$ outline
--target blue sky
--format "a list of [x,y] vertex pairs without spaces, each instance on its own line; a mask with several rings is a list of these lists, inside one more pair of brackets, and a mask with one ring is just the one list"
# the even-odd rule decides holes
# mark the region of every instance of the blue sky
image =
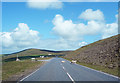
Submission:
[[[59,4],[58,8],[56,7],[48,6],[45,8],[41,8],[44,6],[38,6],[42,4],[41,3],[37,6],[32,4],[33,3],[29,4],[28,2],[3,2],[2,5],[2,31],[0,35],[1,38],[4,38],[2,42],[4,42],[2,46],[3,50],[3,53],[10,53],[14,52],[28,48],[51,49],[49,50],[74,50],[80,47],[98,40],[112,36],[117,34],[117,27],[113,27],[114,24],[117,25],[116,18],[115,16],[118,14],[118,3],[116,2],[63,2]],[[79,28],[79,27],[83,26],[79,23],[83,23],[87,28],[91,27],[86,25],[89,23],[87,22],[100,24],[101,27],[96,27],[101,31],[99,31],[94,28],[90,28],[94,30],[89,33],[89,31],[85,31],[85,29],[83,29]],[[23,38],[25,40],[20,40],[14,37],[18,37],[17,33],[18,31],[21,35],[18,36],[22,38],[27,32],[22,35],[23,30],[28,30],[28,31],[32,30],[33,32],[36,31],[34,35],[28,33],[30,37]],[[28,26],[29,30],[28,29],[21,30],[20,28],[20,24],[24,28],[26,28],[25,24]],[[90,15],[85,13],[89,13],[93,14],[94,17],[90,18],[85,15]],[[95,17],[93,11],[101,15],[96,16]],[[38,40],[34,42],[30,42],[35,38],[39,39]],[[5,43],[4,40],[8,41],[12,41],[12,43],[8,44],[9,42]],[[78,27],[78,30],[76,30],[72,34],[72,29],[76,29]],[[95,18],[104,18],[104,22],[102,19],[102,21]],[[64,21],[59,23],[59,19],[61,19]],[[73,25],[73,27],[67,25],[66,23]],[[32,40],[31,36],[36,36]],[[66,31],[69,29],[70,33]],[[85,12],[82,16],[81,14],[84,12]],[[15,29],[18,28],[18,30],[16,31]],[[9,34],[6,36],[7,32]],[[21,42],[19,43],[17,45],[17,42]],[[55,3],[50,3],[53,4],[57,4]],[[102,26],[104,26],[103,28],[102,30]],[[60,46],[60,42],[62,42],[61,44]],[[65,27],[65,28],[62,27],[66,26]],[[24,44],[27,43],[27,45]],[[90,25],[93,26],[95,25]],[[72,28],[68,28],[69,27],[70,27]],[[96,32],[93,31],[95,30]],[[114,32],[109,32],[112,31]]]

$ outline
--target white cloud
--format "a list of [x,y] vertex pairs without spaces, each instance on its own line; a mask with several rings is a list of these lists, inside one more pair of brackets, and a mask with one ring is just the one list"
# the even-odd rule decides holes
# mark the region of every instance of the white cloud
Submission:
[[85,41],[81,42],[80,41],[79,46],[83,46],[87,45],[87,42],[83,42]]
[[98,22],[93,20],[89,21],[88,22],[86,25],[84,23],[80,23],[76,24],[71,21],[73,20],[64,20],[64,18],[60,15],[56,15],[53,21],[54,26],[53,30],[55,33],[56,34],[65,39],[75,41],[82,39],[83,36],[88,35],[94,35],[100,32],[101,30],[102,28],[103,30],[104,24],[100,22]]
[[74,50],[80,47],[79,45],[79,41],[74,42],[70,41],[67,40],[62,38],[57,38],[59,39],[52,39],[40,40],[38,47],[39,48],[51,50],[59,50],[57,51],[64,50]]
[[27,4],[29,8],[30,7],[31,8],[44,9],[50,8],[51,9],[58,9],[62,8],[63,4],[63,3],[58,0],[28,0]]
[[[13,45],[14,43],[13,38],[12,40],[11,33],[9,32],[2,32],[0,33],[0,37],[1,41],[0,39],[0,44],[4,45],[3,46],[4,47],[9,47]],[[1,47],[2,47],[2,46],[1,46]]]
[[[25,44],[36,43],[37,41],[38,40],[39,40],[38,32],[39,33],[38,31],[30,30],[28,26],[26,25],[28,24],[20,23],[19,22],[18,28],[17,28],[11,33],[11,37],[12,37],[14,41],[20,41],[27,43]],[[29,42],[28,43],[28,41],[29,41]],[[21,43],[22,42],[20,42],[20,43]]]
[[72,23],[72,20],[70,20],[64,21],[64,18],[60,15],[56,15],[53,21],[53,23],[55,26],[53,29],[54,32],[60,36],[65,39],[76,39],[77,34],[78,34],[75,29],[74,29],[76,25]]
[[116,23],[112,23],[110,24],[106,24],[106,27],[103,31],[102,39],[103,37],[103,39],[106,38],[113,36],[118,34],[118,24]]
[[[79,18],[82,19],[83,19],[87,20],[87,24],[83,23],[73,23],[73,21],[71,20],[65,20],[62,15],[57,14],[53,20],[54,27],[53,28],[54,33],[61,37],[61,38],[72,41],[76,41],[80,40],[84,38],[84,36],[89,35],[94,35],[92,36],[100,34],[103,36],[100,38],[104,39],[102,38],[107,38],[114,35],[118,34],[118,23],[116,22],[118,21],[116,21],[110,24],[106,24],[104,20],[104,13],[103,15],[102,11],[98,10],[93,11],[92,9],[86,9],[85,11],[80,14]],[[115,14],[116,20],[118,19],[118,15],[116,15]]]
[[104,21],[104,17],[103,13],[99,10],[93,11],[92,9],[88,9],[83,12],[82,13],[79,17],[80,19],[91,20]]
[[15,52],[28,48],[37,48],[42,49],[57,50],[71,50],[75,49],[79,47],[79,42],[76,42],[68,41],[62,38],[54,39],[44,39],[46,40],[40,39],[39,34],[39,32],[34,30],[31,30],[28,26],[28,25],[23,23],[19,23],[17,28],[13,29],[15,30],[11,32],[1,32],[0,35],[0,46],[1,46],[3,50],[2,49],[2,53],[11,53]]
[[102,39],[110,37],[118,34],[118,14],[115,15],[116,21],[110,24],[106,24],[106,28],[103,29],[103,32]]
[[12,32],[1,32],[0,34],[0,38],[1,40],[0,41],[2,45],[1,46],[5,49],[9,49],[7,48],[11,49],[14,48],[12,49],[20,48],[24,48],[32,46],[37,45],[39,40],[38,32],[33,30],[30,30],[28,26],[26,25],[28,24],[20,23],[19,23],[18,27]]

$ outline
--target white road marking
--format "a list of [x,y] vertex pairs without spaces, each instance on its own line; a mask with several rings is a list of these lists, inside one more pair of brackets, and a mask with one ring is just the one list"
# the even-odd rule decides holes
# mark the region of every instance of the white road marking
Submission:
[[20,80],[21,81],[25,80],[27,78],[39,70],[38,68],[37,70],[33,72],[27,76]]
[[[120,79],[119,77],[113,75],[100,71],[94,69],[84,66],[77,64],[75,65],[78,65],[91,70],[104,74],[115,78]],[[71,62],[69,61],[65,59],[66,61]]]
[[64,65],[63,68],[65,71]]
[[64,71],[65,71],[72,82],[75,83],[75,82],[71,76],[66,70],[64,66],[61,64]]
[[[39,70],[41,68],[38,68],[38,69],[27,76],[20,80],[21,81],[25,80],[27,78]],[[53,58],[50,60],[51,61]]]
[[73,83],[75,83],[75,82],[69,73],[67,72],[68,77],[72,80]]

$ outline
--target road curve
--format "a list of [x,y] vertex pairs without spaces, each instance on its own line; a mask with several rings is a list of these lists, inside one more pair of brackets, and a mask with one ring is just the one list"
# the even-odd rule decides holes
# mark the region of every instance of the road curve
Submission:
[[[85,81],[89,82],[91,81],[95,82],[96,81],[98,83],[99,80],[99,82],[103,82],[107,83],[107,81],[109,81],[108,83],[118,83],[118,78],[110,75],[109,74],[105,74],[91,69],[77,64],[70,64],[70,62],[62,58],[53,58],[44,65],[37,70],[26,77],[20,80],[20,82],[31,81],[70,81],[75,83],[76,82],[81,81]],[[64,63],[60,62],[64,60],[65,61]],[[113,82],[110,82],[111,81]]]

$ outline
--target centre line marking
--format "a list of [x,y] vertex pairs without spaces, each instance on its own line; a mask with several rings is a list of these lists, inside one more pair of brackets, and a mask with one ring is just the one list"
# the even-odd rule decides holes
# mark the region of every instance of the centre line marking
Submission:
[[67,73],[67,74],[72,81],[74,83],[75,83],[75,82],[68,72]]
[[63,68],[65,71],[64,65]]
[[63,69],[65,72],[65,74],[66,72],[68,76],[73,83],[75,83],[75,82],[71,76],[66,70],[64,66],[61,64]]

